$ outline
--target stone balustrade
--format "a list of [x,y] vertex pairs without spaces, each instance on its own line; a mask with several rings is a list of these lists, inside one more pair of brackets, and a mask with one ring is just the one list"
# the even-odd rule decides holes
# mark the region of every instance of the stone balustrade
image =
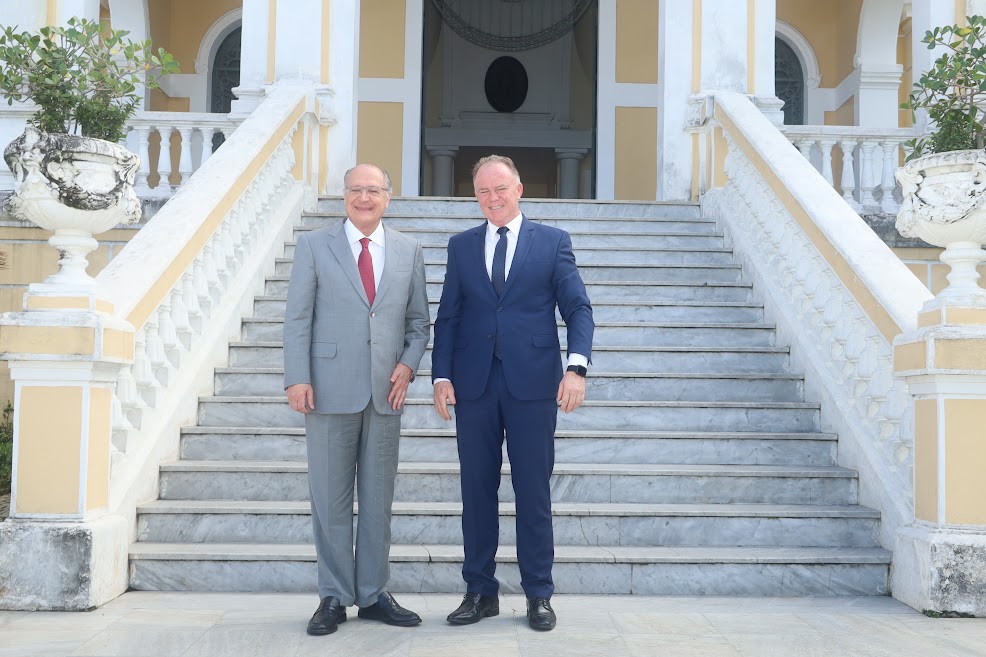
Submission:
[[919,135],[911,128],[889,129],[867,128],[856,126],[781,126],[782,132],[813,165],[827,182],[839,191],[850,206],[859,213],[872,214],[896,214],[900,207],[900,189],[894,177],[894,172],[908,153],[905,142]]
[[[893,338],[916,329],[918,311],[931,294],[831,186],[831,181],[789,146],[790,133],[782,135],[746,97],[732,92],[715,95],[714,113],[705,124],[713,143],[725,145],[724,171],[715,177],[724,182],[704,195],[704,211],[717,219],[747,274],[764,296],[765,312],[777,324],[780,343],[792,345],[792,367],[805,373],[806,393],[822,401],[824,422],[839,435],[839,463],[860,471],[861,502],[882,510],[882,544],[893,547],[895,529],[913,520],[913,402],[902,379],[893,376]],[[723,161],[721,152],[714,154],[714,161]]]
[[141,112],[128,122],[128,134],[124,145],[140,156],[141,164],[136,183],[138,193],[142,196],[169,196],[209,159],[219,145],[229,138],[238,123],[225,114],[176,112]]

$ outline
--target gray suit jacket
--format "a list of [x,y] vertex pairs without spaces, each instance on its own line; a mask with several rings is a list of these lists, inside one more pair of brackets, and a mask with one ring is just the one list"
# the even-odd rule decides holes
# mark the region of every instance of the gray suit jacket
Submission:
[[397,414],[386,400],[391,387],[390,377],[397,362],[403,363],[416,372],[431,334],[423,252],[417,241],[385,226],[385,251],[384,268],[372,308],[368,302],[344,228],[341,223],[299,236],[289,285],[284,324],[284,387],[306,382],[312,385],[316,413],[360,413],[372,399],[376,412],[383,414]]

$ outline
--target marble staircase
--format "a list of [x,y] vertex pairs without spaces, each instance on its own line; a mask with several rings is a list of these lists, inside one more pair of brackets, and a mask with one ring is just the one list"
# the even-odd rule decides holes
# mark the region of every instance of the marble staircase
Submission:
[[[788,348],[775,344],[775,333],[714,223],[701,217],[697,206],[686,204],[526,201],[521,205],[530,218],[569,230],[598,322],[586,404],[574,414],[559,416],[553,489],[557,592],[578,593],[794,595],[886,595],[890,553],[878,546],[879,512],[859,505],[856,473],[836,465],[837,437],[821,430],[821,406],[805,399],[802,377],[790,370]],[[131,587],[146,590],[250,591],[314,591],[315,579],[302,418],[288,409],[282,391],[282,318],[293,253],[293,241],[255,302],[254,316],[243,319],[241,340],[230,344],[228,366],[216,369],[214,396],[200,398],[198,425],[182,429],[180,460],[161,467],[159,499],[138,508],[138,541],[131,548]],[[393,518],[392,591],[440,592],[462,591],[461,507],[453,427],[439,419],[431,407],[430,352],[423,359],[405,415]],[[482,221],[472,200],[394,199],[385,221],[424,244],[432,314],[440,297],[447,237]],[[501,543],[498,572],[505,592],[519,592],[514,543],[512,492],[506,459],[501,492]],[[305,217],[296,234],[342,220],[341,202],[323,198],[317,212]]]

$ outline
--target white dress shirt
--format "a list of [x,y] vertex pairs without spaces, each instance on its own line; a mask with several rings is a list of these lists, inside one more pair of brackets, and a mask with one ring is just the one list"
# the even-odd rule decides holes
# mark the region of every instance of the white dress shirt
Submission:
[[[385,251],[385,232],[381,222],[369,237],[368,249],[370,253],[373,267],[374,281],[374,289],[378,290],[384,267]],[[360,240],[366,236],[347,218],[343,225],[354,256],[358,266],[358,260],[363,248]]]
[[[508,280],[512,262],[516,249],[519,233],[524,216],[520,214],[505,225],[508,230],[506,236],[507,242],[505,264],[505,281]],[[487,275],[492,282],[492,265],[496,246],[501,236],[497,233],[498,227],[488,221],[485,239],[485,262]],[[576,365],[586,367],[589,359],[584,355],[576,353],[570,353],[568,359],[568,366]],[[450,380],[445,378],[436,378],[434,384]]]

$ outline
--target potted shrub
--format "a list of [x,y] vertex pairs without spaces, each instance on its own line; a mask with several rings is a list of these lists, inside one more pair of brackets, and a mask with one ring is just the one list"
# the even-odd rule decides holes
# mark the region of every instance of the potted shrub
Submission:
[[969,16],[966,24],[940,27],[926,33],[923,42],[931,49],[940,48],[944,51],[931,68],[915,83],[908,102],[901,105],[901,109],[925,109],[933,125],[933,134],[907,143],[913,148],[905,165],[897,170],[896,176],[902,187],[903,201],[896,223],[897,230],[905,237],[917,237],[934,245],[947,247],[940,259],[953,267],[949,276],[950,286],[942,294],[947,297],[970,296],[974,302],[982,301],[983,291],[976,283],[978,276],[975,268],[984,253],[979,247],[986,238],[986,147],[986,17]]
[[15,177],[15,192],[5,201],[8,212],[56,233],[49,242],[62,252],[61,268],[47,283],[89,284],[85,255],[97,246],[91,235],[140,218],[140,204],[132,185],[140,160],[118,143],[125,137],[126,121],[134,114],[143,98],[141,87],[156,88],[161,75],[178,71],[178,62],[162,48],[153,53],[150,41],[136,42],[126,39],[127,33],[84,19],[73,18],[63,27],[44,27],[33,33],[6,26],[0,34],[0,95],[10,103],[28,100],[40,108],[29,120],[24,133],[7,146],[3,156]]

